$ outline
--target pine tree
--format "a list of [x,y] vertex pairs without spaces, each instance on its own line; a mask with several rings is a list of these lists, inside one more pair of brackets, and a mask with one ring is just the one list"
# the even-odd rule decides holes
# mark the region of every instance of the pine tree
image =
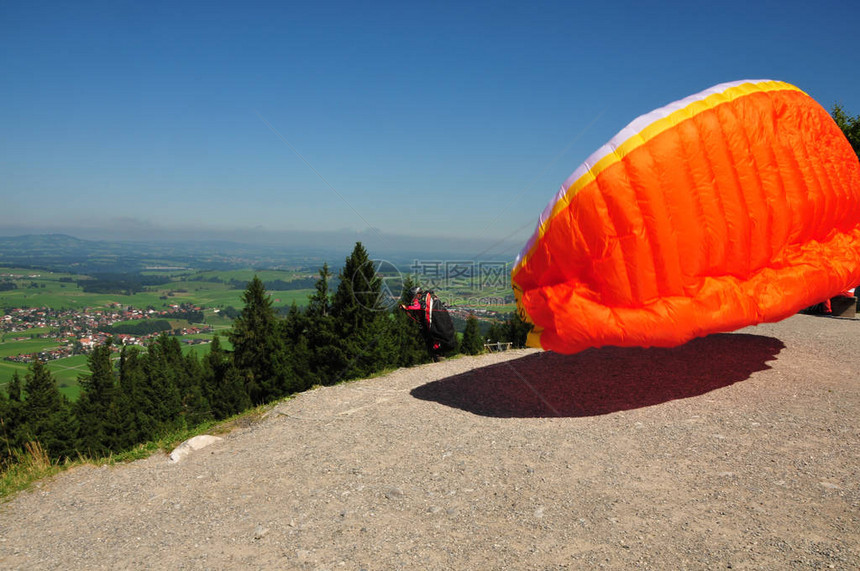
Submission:
[[351,255],[347,258],[339,276],[340,282],[333,298],[331,313],[334,319],[335,330],[339,336],[337,343],[346,359],[346,365],[331,382],[366,376],[396,363],[397,357],[392,331],[393,319],[381,306],[382,281],[362,244],[357,242]]
[[243,297],[245,306],[233,323],[230,340],[234,348],[234,363],[244,375],[247,391],[253,403],[258,404],[289,394],[296,382],[296,376],[292,368],[284,345],[278,334],[276,316],[270,299],[261,280],[256,276],[249,282]]
[[328,283],[331,275],[327,262],[323,266],[319,271],[319,278],[315,284],[315,292],[310,296],[307,311],[308,315],[314,317],[324,317],[329,314],[331,303]]
[[[296,377],[296,381],[292,391],[296,392],[305,390],[317,382],[313,369],[312,356],[312,349],[309,342],[311,323],[332,319],[327,314],[327,301],[325,311],[321,312],[313,310],[309,307],[306,314],[299,310],[297,305],[294,301],[287,315],[280,324],[279,331],[284,343],[289,351],[291,365]],[[309,300],[315,296],[309,296]]]
[[478,319],[471,313],[467,318],[465,328],[460,346],[460,351],[465,354],[474,355],[483,352],[483,340],[480,333]]
[[243,377],[240,372],[233,364],[229,354],[222,349],[219,336],[215,335],[211,344],[209,353],[203,360],[203,381],[204,394],[210,404],[213,418],[220,420],[245,410],[251,406],[251,401],[245,389]]
[[251,399],[245,390],[244,379],[240,371],[230,363],[220,380],[217,395],[218,397],[213,411],[215,414],[216,418],[225,418],[241,412],[251,407],[252,405]]
[[292,308],[284,325],[284,333],[290,341],[299,362],[306,360],[306,367],[297,366],[301,379],[301,391],[317,384],[327,385],[335,382],[346,367],[348,362],[344,349],[344,344],[336,329],[336,322],[332,313],[332,304],[328,286],[330,276],[329,265],[325,264],[319,272],[320,276],[315,285],[315,293],[308,297],[309,302],[303,314],[299,312],[297,307]]
[[76,446],[76,436],[78,428],[78,422],[74,414],[71,402],[63,395],[61,395],[61,406],[52,417],[53,436],[53,440],[49,441],[48,448],[53,458],[63,461],[67,459],[72,459],[80,456]]
[[532,325],[522,320],[518,312],[514,312],[512,316],[507,322],[507,333],[508,341],[512,342],[514,348],[521,348],[526,346],[527,338],[532,328]]
[[130,449],[140,442],[136,436],[137,432],[135,418],[130,401],[123,393],[118,391],[105,413],[105,437],[108,448],[113,452],[119,452]]
[[348,334],[362,328],[376,311],[379,307],[378,293],[381,292],[381,280],[376,274],[367,252],[361,243],[357,242],[351,254],[346,258],[345,263],[339,274],[339,283],[333,297],[331,313],[345,329],[344,333]]
[[72,458],[75,454],[75,443],[76,427],[69,402],[60,392],[52,375],[43,362],[35,358],[26,376],[24,390],[26,397],[23,403],[23,433],[26,440],[38,441],[53,459]]
[[136,443],[152,439],[155,435],[157,430],[157,422],[148,414],[152,407],[148,402],[148,393],[145,389],[147,384],[143,358],[140,351],[137,347],[124,347],[121,352],[120,357],[118,394],[116,402],[120,418],[124,418],[128,424],[127,439],[123,441],[119,449],[124,449]]
[[7,386],[7,390],[10,401],[21,402],[22,398],[22,385],[20,377],[17,370],[14,371],[11,379]]
[[111,341],[109,340],[106,344],[96,347],[88,358],[88,363],[90,374],[78,380],[82,391],[74,407],[76,416],[78,420],[78,449],[96,457],[102,456],[111,450],[112,443],[107,434],[108,411],[113,403],[116,391],[114,375],[111,358]]
[[2,450],[0,450],[0,459],[10,455],[12,450],[21,448],[25,442],[23,431],[22,383],[18,372],[14,371],[11,379],[7,387],[8,397],[5,401],[5,407],[0,416],[0,439],[2,439]]
[[506,334],[506,326],[504,326],[497,321],[493,321],[490,326],[487,332],[487,338],[490,343],[495,343],[499,342],[504,343],[508,342]]
[[841,107],[839,103],[833,105],[830,113],[834,120],[850,143],[856,155],[860,158],[860,115],[856,116],[852,116]]
[[180,415],[182,409],[181,404],[181,396],[176,381],[175,359],[173,357],[171,344],[166,334],[163,334],[147,347],[147,352],[144,356],[144,371],[147,379],[144,385],[145,402],[148,406],[148,411],[157,424],[157,433],[162,433],[182,426]]
[[2,469],[10,458],[12,453],[12,449],[18,447],[15,443],[15,437],[13,433],[15,424],[12,420],[12,408],[19,403],[10,400],[5,391],[0,391],[0,469]]
[[335,319],[329,315],[310,320],[306,342],[309,358],[309,377],[304,380],[305,388],[317,384],[326,385],[333,384],[343,378],[343,373],[348,369],[349,359],[346,351],[348,344],[339,331]]
[[183,355],[181,346],[178,339],[173,336],[162,335],[158,341],[162,345],[167,365],[173,377],[178,392],[181,405],[181,416],[185,426],[194,426],[211,418],[210,405],[205,396],[202,386],[203,371],[195,353]]
[[204,394],[202,388],[199,384],[193,384],[182,396],[182,415],[185,426],[192,427],[214,418],[209,401]]

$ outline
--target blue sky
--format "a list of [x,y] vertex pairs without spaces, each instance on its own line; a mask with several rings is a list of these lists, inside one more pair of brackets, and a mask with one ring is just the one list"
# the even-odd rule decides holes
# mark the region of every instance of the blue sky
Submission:
[[0,235],[58,230],[86,237],[277,237],[279,232],[313,230],[358,232],[373,238],[401,235],[480,238],[518,249],[529,237],[539,214],[562,182],[585,158],[638,115],[719,83],[741,79],[776,79],[795,84],[828,108],[838,101],[853,115],[860,114],[860,52],[856,35],[860,4],[854,1],[642,2],[267,2],[21,2],[0,2]]

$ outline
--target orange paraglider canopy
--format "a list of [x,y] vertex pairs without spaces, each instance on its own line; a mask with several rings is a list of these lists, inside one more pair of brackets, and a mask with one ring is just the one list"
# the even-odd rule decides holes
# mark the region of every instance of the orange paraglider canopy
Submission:
[[860,282],[860,164],[848,141],[826,111],[803,91],[785,82],[753,80],[722,84],[639,117],[594,154],[570,176],[541,215],[536,231],[522,250],[512,270],[512,281],[521,315],[534,326],[528,344],[569,354],[599,345],[671,347],[703,335],[782,319]]

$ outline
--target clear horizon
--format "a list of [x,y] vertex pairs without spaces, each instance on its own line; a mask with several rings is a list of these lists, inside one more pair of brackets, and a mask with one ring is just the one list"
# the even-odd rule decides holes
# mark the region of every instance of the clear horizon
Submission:
[[544,206],[581,162],[637,116],[719,83],[742,79],[776,78],[797,85],[829,110],[838,101],[852,116],[860,113],[860,54],[853,34],[860,7],[855,1],[825,1],[816,6],[795,1],[733,2],[697,7],[682,2],[543,3],[441,3],[428,7],[389,2],[293,4],[250,3],[91,5],[4,3],[0,10],[0,193],[0,234],[61,232],[88,239],[163,239],[168,236],[268,236],[317,231],[384,237],[440,237],[494,244],[502,252],[518,251],[529,237]]

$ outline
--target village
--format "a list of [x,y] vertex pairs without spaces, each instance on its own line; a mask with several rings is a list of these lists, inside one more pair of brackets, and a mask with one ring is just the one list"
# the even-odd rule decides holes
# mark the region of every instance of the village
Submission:
[[[54,360],[91,352],[93,348],[106,343],[108,339],[113,338],[114,350],[118,351],[120,347],[130,345],[145,346],[149,341],[165,332],[159,331],[139,334],[111,333],[110,328],[116,324],[139,320],[169,319],[184,319],[190,314],[202,314],[202,308],[188,303],[170,305],[162,309],[143,309],[115,304],[106,309],[87,308],[83,309],[18,308],[12,309],[0,318],[0,333],[5,341],[21,341],[33,339],[57,339],[58,347],[33,353],[25,353],[3,357],[9,362],[29,362],[36,358],[45,361]],[[169,334],[182,336],[211,333],[213,327],[200,323],[165,331]],[[208,343],[208,339],[182,339],[185,344]]]

